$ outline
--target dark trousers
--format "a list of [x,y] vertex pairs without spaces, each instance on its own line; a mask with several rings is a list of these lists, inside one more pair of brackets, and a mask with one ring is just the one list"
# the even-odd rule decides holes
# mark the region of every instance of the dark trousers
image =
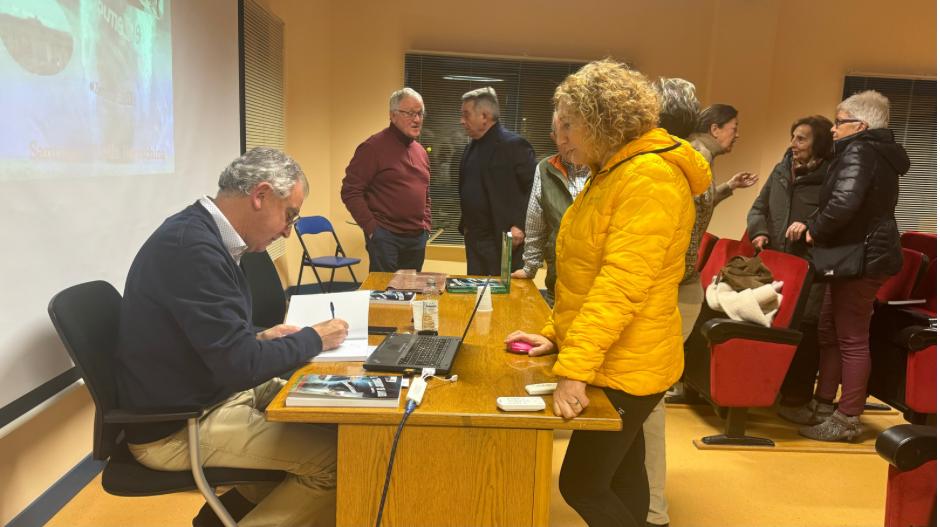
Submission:
[[862,413],[868,394],[867,389],[871,366],[869,331],[875,295],[887,276],[867,276],[856,279],[842,279],[829,282],[825,294],[820,315],[818,336],[820,357],[819,379],[815,395],[820,401],[834,401],[840,383],[842,388],[838,408],[841,413],[848,416],[857,416]]
[[[501,275],[501,251],[502,243],[500,238],[495,233],[476,231],[469,229],[464,233],[468,275],[497,276]],[[512,249],[512,271],[523,268],[522,257],[524,243]]]
[[810,402],[813,396],[819,364],[818,329],[817,324],[804,322],[800,327],[803,336],[798,346],[780,389],[780,404],[787,406],[800,406]]
[[428,238],[428,233],[423,231],[418,234],[411,235],[394,233],[378,226],[373,232],[372,239],[366,238],[366,246],[370,259],[369,272],[394,272],[400,269],[414,269],[421,272],[424,262],[426,245]]
[[605,387],[605,393],[620,414],[623,426],[620,432],[573,431],[559,477],[559,488],[564,499],[586,522],[590,527],[606,526],[635,527],[645,526],[649,504],[649,485],[645,465],[645,445],[641,427],[664,393],[643,396],[636,396]]
[[812,285],[805,303],[803,317],[800,327],[803,337],[795,352],[794,357],[783,381],[780,391],[781,398],[780,403],[786,406],[800,406],[808,403],[812,399],[819,367],[818,322],[822,301],[826,288],[826,282],[817,282]]

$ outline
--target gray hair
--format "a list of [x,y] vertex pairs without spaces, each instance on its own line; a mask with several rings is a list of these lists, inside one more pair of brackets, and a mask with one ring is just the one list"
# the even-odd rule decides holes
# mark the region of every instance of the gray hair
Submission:
[[661,106],[659,117],[660,126],[668,131],[672,135],[683,138],[687,138],[694,132],[698,119],[700,105],[695,92],[695,85],[687,80],[679,78],[661,78],[651,83],[660,98]]
[[462,96],[462,102],[472,101],[475,109],[482,105],[486,111],[490,114],[494,121],[499,120],[500,112],[498,98],[495,91],[492,87],[488,86],[467,92]]
[[867,124],[871,129],[883,128],[887,128],[889,124],[890,107],[890,103],[887,97],[876,91],[872,90],[867,90],[855,94],[847,98],[837,106],[836,111],[842,111],[854,118],[858,119]]
[[396,110],[402,99],[408,97],[413,98],[420,102],[424,107],[423,98],[419,93],[413,89],[408,87],[406,87],[392,93],[389,99],[389,112]]
[[269,183],[280,198],[287,198],[298,181],[302,182],[305,197],[308,193],[309,186],[305,175],[296,161],[286,154],[276,149],[267,147],[255,147],[234,160],[229,166],[224,169],[219,178],[219,193],[248,195],[254,187],[263,182]]

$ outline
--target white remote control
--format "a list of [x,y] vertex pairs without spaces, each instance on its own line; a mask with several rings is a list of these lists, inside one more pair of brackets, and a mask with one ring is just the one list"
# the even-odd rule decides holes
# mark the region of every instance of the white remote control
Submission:
[[553,393],[557,387],[557,383],[553,382],[549,383],[541,383],[526,385],[525,388],[526,392],[530,395],[544,395]]
[[540,411],[545,409],[545,401],[540,397],[498,397],[496,401],[498,408],[504,411]]

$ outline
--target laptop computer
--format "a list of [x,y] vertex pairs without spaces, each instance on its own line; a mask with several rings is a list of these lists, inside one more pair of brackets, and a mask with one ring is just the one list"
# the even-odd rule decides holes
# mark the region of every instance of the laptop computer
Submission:
[[[449,375],[456,355],[468,332],[483,297],[482,293],[478,298],[461,337],[394,333],[390,334],[363,363],[363,368],[370,371],[411,372],[421,372],[423,368],[434,368],[439,375]],[[484,285],[484,291],[490,285],[488,280]]]

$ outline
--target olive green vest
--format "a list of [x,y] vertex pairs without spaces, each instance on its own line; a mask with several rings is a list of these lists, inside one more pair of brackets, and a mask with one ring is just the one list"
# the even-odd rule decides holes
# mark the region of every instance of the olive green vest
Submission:
[[539,170],[541,181],[541,204],[543,215],[543,219],[546,223],[549,233],[544,253],[544,257],[546,261],[547,273],[545,281],[548,291],[553,293],[556,280],[555,259],[555,242],[562,218],[565,212],[573,201],[567,187],[567,180],[565,172],[554,163],[561,164],[557,154],[539,161]]

